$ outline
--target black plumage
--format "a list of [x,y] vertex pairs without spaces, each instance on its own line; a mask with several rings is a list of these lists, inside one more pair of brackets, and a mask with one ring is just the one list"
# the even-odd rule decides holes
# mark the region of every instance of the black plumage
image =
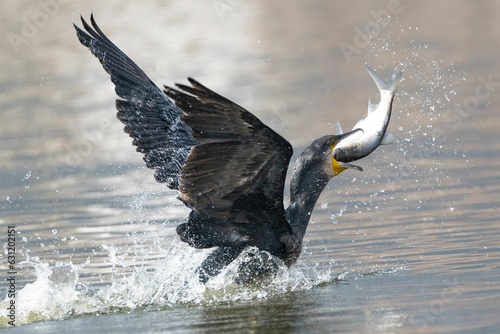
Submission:
[[285,211],[283,200],[286,173],[293,151],[290,143],[240,106],[212,91],[195,80],[189,78],[190,85],[178,84],[176,89],[167,87],[162,92],[137,65],[107,38],[91,16],[92,28],[82,17],[82,23],[86,33],[75,25],[78,38],[98,58],[114,84],[117,95],[121,98],[116,101],[117,117],[125,126],[125,130],[133,139],[133,143],[143,155],[147,167],[155,169],[156,181],[166,183],[170,188],[179,190],[179,198],[192,210],[186,223],[181,224],[176,228],[181,240],[196,248],[218,247],[199,267],[200,280],[205,281],[235,259],[246,246],[254,246],[279,258],[289,265],[293,264],[300,255],[303,237],[312,211],[319,195],[333,175],[331,164],[331,152],[336,143],[349,134],[322,137],[314,142],[299,157],[291,181],[291,204]]
[[122,99],[116,100],[117,117],[125,126],[125,130],[133,139],[133,144],[137,147],[137,151],[144,154],[144,160],[148,168],[155,169],[155,177],[158,182],[166,183],[171,189],[179,189],[179,178],[184,164],[191,148],[196,142],[193,138],[191,129],[178,119],[181,112],[149,78],[136,64],[107,38],[91,16],[92,29],[82,17],[82,22],[87,34],[75,25],[78,37],[81,43],[89,48],[92,53],[98,58],[114,84],[116,93]]

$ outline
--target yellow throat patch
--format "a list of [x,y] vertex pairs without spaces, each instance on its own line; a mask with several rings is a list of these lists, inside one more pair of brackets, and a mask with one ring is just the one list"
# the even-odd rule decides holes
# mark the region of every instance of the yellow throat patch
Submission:
[[[333,154],[332,157],[332,170],[334,174],[334,176],[336,176],[343,172],[343,171],[348,169],[342,166],[341,166],[339,162],[333,158]],[[332,153],[338,141],[334,143],[336,144],[335,145],[331,145]]]
[[342,172],[348,168],[346,168],[341,166],[337,160],[335,160],[332,156],[332,169],[335,177],[336,176],[338,175]]

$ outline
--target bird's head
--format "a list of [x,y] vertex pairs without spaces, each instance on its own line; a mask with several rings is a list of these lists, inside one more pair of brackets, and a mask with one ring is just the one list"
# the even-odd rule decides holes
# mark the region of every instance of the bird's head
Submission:
[[[336,176],[346,169],[350,168],[362,171],[362,168],[351,164],[345,163],[336,159],[334,155],[335,147],[344,139],[361,130],[356,129],[350,132],[339,135],[327,135],[313,141],[301,154],[296,161],[290,184],[291,207],[299,209],[310,213],[317,199],[324,188],[331,178]],[[312,207],[307,210],[303,209],[304,205]]]
[[316,174],[316,176],[323,175],[325,178],[330,179],[338,175],[345,170],[350,168],[362,171],[362,167],[343,162],[337,155],[339,150],[335,150],[336,146],[344,139],[355,133],[362,130],[358,129],[339,135],[330,135],[324,136],[316,140],[302,152],[295,165],[296,176],[309,174],[314,178],[312,174]]

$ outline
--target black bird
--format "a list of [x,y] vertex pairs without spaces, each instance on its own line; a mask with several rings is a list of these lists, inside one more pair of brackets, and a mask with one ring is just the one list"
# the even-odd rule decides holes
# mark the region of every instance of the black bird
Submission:
[[316,140],[298,157],[290,182],[290,206],[284,210],[283,196],[286,173],[293,151],[289,142],[264,124],[247,110],[209,89],[193,79],[188,77],[191,86],[178,84],[176,89],[165,86],[162,92],[133,61],[107,38],[91,16],[92,27],[81,17],[85,32],[74,24],[79,41],[97,57],[115,85],[115,90],[120,99],[116,99],[117,117],[125,126],[125,130],[133,139],[133,143],[142,154],[147,167],[155,169],[155,179],[180,193],[179,198],[191,211],[187,222],[179,225],[176,230],[181,240],[196,248],[208,248],[217,247],[202,263],[198,269],[200,281],[205,282],[212,276],[216,275],[248,246],[254,246],[277,257],[289,266],[295,263],[301,252],[303,238],[313,209],[320,194],[331,178],[350,167],[361,171],[359,167],[336,161],[332,155],[333,149],[342,139],[359,130],[340,135],[327,135]]

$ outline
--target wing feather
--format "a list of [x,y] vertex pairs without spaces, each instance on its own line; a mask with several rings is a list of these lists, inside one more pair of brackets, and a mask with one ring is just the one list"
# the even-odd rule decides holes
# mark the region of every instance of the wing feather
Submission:
[[180,191],[180,198],[192,211],[188,222],[180,225],[177,230],[182,239],[196,247],[231,246],[239,247],[246,243],[279,253],[283,252],[284,246],[278,241],[281,235],[290,229],[285,219],[283,203],[283,193],[287,168],[293,152],[289,142],[265,125],[260,120],[245,109],[202,85],[189,77],[190,85],[177,85],[177,89],[166,87],[163,93],[137,65],[107,38],[91,16],[92,28],[82,17],[82,23],[86,32],[75,26],[78,38],[97,57],[115,85],[115,90],[120,99],[116,100],[117,117],[125,126],[125,130],[133,139],[133,143],[143,155],[147,167],[155,169],[156,180]]
[[82,17],[82,24],[86,32],[75,25],[77,36],[81,43],[89,48],[92,53],[98,58],[106,72],[110,75],[117,95],[121,98],[116,101],[117,117],[125,126],[124,131],[133,138],[133,145],[137,146],[137,151],[144,154],[144,160],[148,168],[155,169],[155,177],[158,182],[166,182],[170,188],[178,189],[182,168],[191,149],[196,143],[192,136],[191,129],[179,119],[181,112],[133,61],[105,36],[91,15],[92,28]]
[[[165,94],[174,100],[176,104],[183,112],[181,120],[192,128],[193,137],[199,144],[193,148],[186,161],[180,181],[181,199],[190,207],[210,217],[229,220],[240,223],[252,223],[283,224],[283,192],[287,168],[293,151],[289,142],[265,125],[256,117],[238,105],[209,89],[190,77],[191,86],[177,84],[178,89],[165,87]],[[264,221],[251,221],[248,217],[261,217]],[[260,196],[266,200],[252,201],[247,199]]]

